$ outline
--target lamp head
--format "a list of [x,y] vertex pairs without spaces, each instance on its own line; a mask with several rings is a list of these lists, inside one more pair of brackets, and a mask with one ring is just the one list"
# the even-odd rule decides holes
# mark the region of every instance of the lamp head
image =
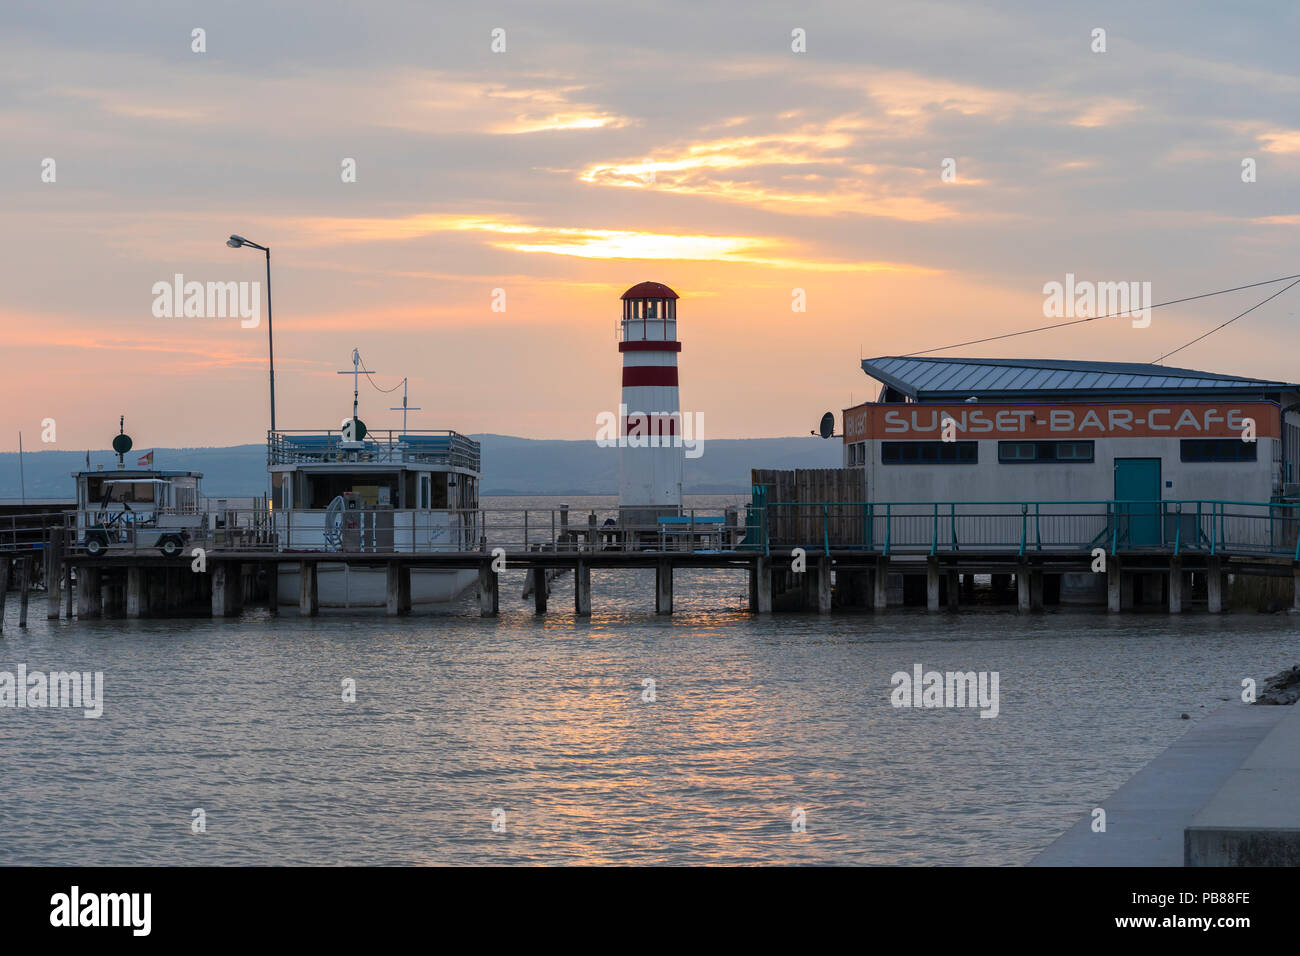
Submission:
[[236,235],[231,235],[226,244],[232,248],[241,248],[247,241],[243,237]]

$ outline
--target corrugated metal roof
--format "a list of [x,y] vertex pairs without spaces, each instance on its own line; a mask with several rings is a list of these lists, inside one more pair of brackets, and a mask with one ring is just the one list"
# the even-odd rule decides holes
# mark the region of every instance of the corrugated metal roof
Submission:
[[1059,397],[1086,392],[1092,396],[1136,393],[1259,392],[1300,389],[1294,384],[1149,364],[1063,360],[908,357],[888,356],[862,360],[862,368],[867,374],[911,398],[919,400],[969,396],[1051,394]]

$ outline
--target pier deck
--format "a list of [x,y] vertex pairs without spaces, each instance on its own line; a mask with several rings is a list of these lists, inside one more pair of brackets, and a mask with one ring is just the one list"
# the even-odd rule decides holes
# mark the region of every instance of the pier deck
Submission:
[[[38,580],[47,583],[49,617],[73,616],[71,571],[78,580],[77,614],[84,617],[235,613],[242,604],[264,602],[277,611],[273,583],[281,566],[304,571],[300,613],[317,613],[316,568],[323,563],[387,569],[389,614],[410,611],[410,571],[415,568],[464,569],[478,572],[482,614],[497,613],[500,570],[523,570],[548,582],[558,570],[575,572],[575,614],[590,614],[591,570],[655,569],[655,609],[670,614],[675,569],[729,569],[747,573],[752,611],[878,609],[901,602],[953,610],[973,600],[975,575],[990,577],[993,601],[1030,613],[1056,603],[1097,603],[1116,613],[1146,605],[1181,612],[1197,601],[1214,613],[1226,608],[1227,575],[1290,578],[1288,601],[1300,609],[1300,558],[1296,506],[1277,502],[1111,502],[843,503],[753,506],[724,515],[690,513],[672,521],[637,527],[617,524],[617,510],[507,509],[445,512],[441,528],[401,526],[391,511],[356,511],[334,539],[342,549],[309,542],[321,540],[325,514],[295,512],[293,523],[267,511],[228,511],[206,517],[180,555],[169,556],[143,543],[154,539],[130,526],[115,529],[106,552],[87,554],[83,529],[95,525],[90,512],[35,516],[41,524],[0,527],[0,562],[25,594]],[[547,610],[548,587],[531,588],[538,612]]]

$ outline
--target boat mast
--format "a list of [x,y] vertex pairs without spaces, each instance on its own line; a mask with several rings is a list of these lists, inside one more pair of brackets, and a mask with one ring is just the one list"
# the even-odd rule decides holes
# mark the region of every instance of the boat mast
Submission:
[[[407,378],[404,377],[402,382],[403,390],[403,404],[400,409],[403,413],[403,420],[402,431],[404,435],[407,430],[407,412],[410,410],[423,410],[419,407],[409,407],[407,403]],[[390,407],[390,410],[400,410],[395,407]]]
[[360,368],[360,358],[358,349],[354,347],[352,355],[353,363],[353,369],[350,371],[338,371],[337,374],[352,374],[354,377],[354,399],[352,420],[356,421],[358,417],[359,383],[359,374],[373,375],[375,373],[368,370],[362,371]]

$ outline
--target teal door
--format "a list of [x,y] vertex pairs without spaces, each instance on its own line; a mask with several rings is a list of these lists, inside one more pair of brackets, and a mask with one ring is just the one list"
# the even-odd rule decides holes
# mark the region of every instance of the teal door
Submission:
[[1120,543],[1132,547],[1150,547],[1161,545],[1161,460],[1157,458],[1128,458],[1114,460],[1114,491]]

